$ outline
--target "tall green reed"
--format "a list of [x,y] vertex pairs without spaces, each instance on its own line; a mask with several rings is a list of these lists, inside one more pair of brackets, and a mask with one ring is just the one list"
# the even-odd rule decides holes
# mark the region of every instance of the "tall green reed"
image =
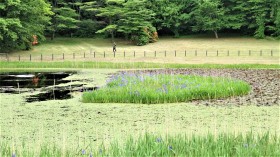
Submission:
[[[203,136],[199,135],[195,135],[189,136],[180,134],[175,136],[165,135],[167,136],[162,136],[146,133],[137,137],[131,136],[122,144],[117,141],[112,142],[110,146],[106,147],[104,145],[82,148],[75,150],[66,150],[66,152],[62,152],[62,149],[56,146],[48,144],[42,145],[37,155],[46,157],[61,156],[73,157],[76,156],[121,156],[125,157],[138,156],[189,156],[234,156],[238,157],[251,156],[280,156],[280,139],[278,134],[271,134],[268,132],[261,134],[254,134],[250,132],[244,135],[242,134],[232,134],[222,133],[215,136],[213,134],[209,133]],[[11,151],[10,145],[2,141],[0,144],[1,147],[0,152],[1,156],[21,156],[25,157],[36,156],[36,150],[28,149],[27,151],[23,148],[23,152],[18,151],[15,147],[15,151]]]
[[107,103],[111,102],[118,103],[142,103],[147,104],[166,103],[187,102],[192,100],[211,99],[224,98],[233,96],[237,96],[247,94],[250,90],[249,84],[243,81],[230,78],[224,78],[204,76],[186,75],[176,75],[156,74],[134,73],[125,73],[114,77],[108,81],[106,86],[101,88],[96,91],[85,93],[82,98],[82,101],[87,103],[90,102]]

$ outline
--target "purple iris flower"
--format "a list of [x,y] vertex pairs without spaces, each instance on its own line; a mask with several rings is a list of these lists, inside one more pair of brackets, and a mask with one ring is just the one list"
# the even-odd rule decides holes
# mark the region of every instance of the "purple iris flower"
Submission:
[[186,84],[182,84],[181,87],[181,89],[183,89],[187,87],[187,85]]
[[157,138],[156,141],[156,142],[160,143],[162,141],[161,138]]
[[172,146],[168,146],[169,151],[170,150],[173,150]]
[[166,94],[167,92],[168,94],[168,90],[166,85],[164,83],[163,88]]
[[135,91],[135,94],[136,96],[140,96],[140,92],[139,91]]
[[83,156],[84,154],[85,156],[86,152],[83,148],[82,153]]

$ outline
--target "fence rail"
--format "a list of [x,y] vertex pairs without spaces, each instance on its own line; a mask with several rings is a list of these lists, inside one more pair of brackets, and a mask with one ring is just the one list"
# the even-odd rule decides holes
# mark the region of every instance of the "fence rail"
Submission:
[[89,52],[69,53],[64,53],[42,54],[35,53],[25,54],[17,54],[0,53],[0,61],[57,61],[75,61],[84,60],[88,61],[100,58],[108,58],[112,59],[117,58],[115,59],[124,58],[159,58],[182,57],[279,57],[280,55],[279,50],[240,50],[236,51],[224,50],[206,50],[176,51],[178,50],[170,51],[148,51],[138,52],[134,51],[112,52],[107,52],[105,51],[101,52],[97,52],[90,50]]

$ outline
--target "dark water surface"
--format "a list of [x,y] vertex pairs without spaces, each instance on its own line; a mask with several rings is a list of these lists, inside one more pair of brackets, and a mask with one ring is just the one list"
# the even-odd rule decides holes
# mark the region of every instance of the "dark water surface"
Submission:
[[[68,80],[62,80],[65,78],[77,72],[9,72],[7,73],[0,73],[0,88],[4,89],[5,88],[38,88],[51,86],[69,82]],[[0,91],[1,92],[3,92],[3,90]]]
[[[53,100],[58,100],[67,99],[71,98],[71,88],[73,87],[62,87],[64,88],[59,87],[59,88],[53,85],[57,85],[70,82],[69,80],[62,80],[65,78],[73,74],[78,73],[76,72],[70,71],[72,72],[10,72],[0,73],[0,93],[7,93],[18,94],[24,92],[28,92],[33,93],[33,92],[38,90],[42,91],[41,93],[33,95],[31,95],[25,99],[28,102],[42,101]],[[43,87],[47,89],[48,90],[43,91],[42,92]],[[50,86],[53,86],[53,88],[46,88]]]

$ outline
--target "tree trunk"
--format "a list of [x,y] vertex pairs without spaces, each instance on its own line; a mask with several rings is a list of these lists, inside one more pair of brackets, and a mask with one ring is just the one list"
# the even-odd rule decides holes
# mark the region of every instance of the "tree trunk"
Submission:
[[129,39],[129,34],[125,33],[125,40],[128,41]]
[[174,33],[174,38],[179,38],[180,35],[178,29],[176,28],[171,31]]
[[111,31],[111,38],[113,44],[114,42],[114,31]]
[[218,36],[218,35],[217,31],[214,31],[216,39],[220,38]]
[[[111,30],[110,32],[111,34],[111,38],[113,44],[114,42],[114,30]],[[110,17],[109,21],[109,25],[113,24],[112,23],[112,19]]]
[[51,40],[54,40],[55,34],[54,30],[51,37]]

